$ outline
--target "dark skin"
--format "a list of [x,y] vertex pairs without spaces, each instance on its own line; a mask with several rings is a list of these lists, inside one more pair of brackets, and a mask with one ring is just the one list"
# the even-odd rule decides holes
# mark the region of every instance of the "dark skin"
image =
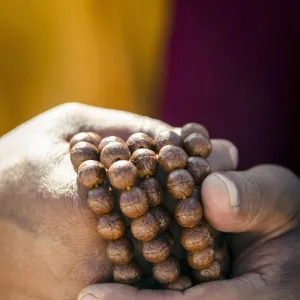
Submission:
[[[106,243],[96,232],[97,218],[88,207],[86,190],[79,186],[69,156],[69,141],[73,135],[83,131],[93,131],[103,136],[116,135],[125,139],[134,132],[142,131],[153,137],[161,131],[174,129],[168,125],[159,121],[123,112],[108,110],[77,104],[69,104],[60,106],[41,115],[22,125],[0,139],[0,201],[1,205],[0,222],[0,293],[3,299],[24,300],[74,300],[82,289],[96,282],[104,282],[111,278],[111,266],[104,254]],[[230,142],[222,140],[213,140],[214,151],[209,160],[212,170],[233,170],[237,163],[237,150]],[[111,287],[104,285],[104,291]]]

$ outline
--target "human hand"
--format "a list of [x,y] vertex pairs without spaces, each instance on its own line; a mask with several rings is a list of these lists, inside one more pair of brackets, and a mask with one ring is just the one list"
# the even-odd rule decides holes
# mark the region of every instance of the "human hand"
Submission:
[[152,290],[138,290],[132,287],[118,284],[103,284],[93,285],[83,290],[78,297],[79,300],[107,300],[111,299],[118,300],[194,300],[198,299],[205,300],[296,300],[300,298],[300,231],[299,227],[300,209],[300,181],[291,171],[278,166],[262,165],[243,172],[217,172],[208,176],[202,185],[202,197],[205,215],[209,222],[218,230],[231,233],[227,237],[230,244],[233,260],[233,267],[231,279],[201,284],[183,292]]
[[[142,131],[154,137],[159,131],[174,129],[170,126],[157,120],[123,112],[103,109],[77,104],[69,104],[60,106],[41,115],[24,124],[0,139],[0,245],[0,294],[3,299],[42,300],[74,300],[82,288],[96,282],[106,282],[111,276],[111,265],[105,257],[105,242],[96,232],[97,217],[88,209],[86,191],[76,184],[77,175],[70,162],[68,141],[78,132],[87,131],[96,132],[103,136],[114,135],[126,138],[132,133]],[[236,148],[228,141],[213,140],[214,150],[209,160],[212,169],[234,169],[236,162]]]

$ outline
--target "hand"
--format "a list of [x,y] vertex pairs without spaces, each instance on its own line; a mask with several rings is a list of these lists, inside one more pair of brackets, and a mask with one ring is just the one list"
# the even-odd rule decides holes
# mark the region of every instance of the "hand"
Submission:
[[[209,222],[218,230],[233,233],[228,235],[234,262],[233,266],[232,279],[208,283],[196,286],[184,292],[143,290],[139,291],[132,287],[116,284],[105,284],[93,285],[82,291],[79,296],[78,300],[107,300],[111,299],[118,300],[149,300],[153,299],[166,300],[194,300],[198,299],[205,300],[292,300],[300,299],[300,232],[299,228],[300,206],[300,181],[295,175],[286,169],[276,166],[262,165],[243,172],[229,172],[215,173],[208,176],[202,187],[202,195],[205,214]],[[91,297],[84,298],[85,294]]]
[[[105,242],[96,232],[97,217],[88,209],[86,191],[77,187],[76,174],[72,167],[69,156],[69,140],[75,134],[82,131],[93,131],[103,136],[116,135],[125,138],[135,132],[142,131],[154,137],[158,132],[174,128],[159,121],[124,112],[103,109],[77,104],[69,104],[60,106],[37,117],[21,126],[0,139],[0,265],[0,293],[2,299],[43,300],[74,300],[82,288],[96,282],[104,282],[111,277],[111,265],[104,256]],[[215,140],[211,163],[212,169],[232,169],[237,164],[235,147],[227,141]]]

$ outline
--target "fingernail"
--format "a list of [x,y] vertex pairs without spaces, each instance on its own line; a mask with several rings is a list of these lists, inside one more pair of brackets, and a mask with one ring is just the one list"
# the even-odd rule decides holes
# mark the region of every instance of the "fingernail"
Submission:
[[77,300],[98,300],[100,299],[91,294],[86,294],[84,295]]
[[233,181],[232,181],[227,177],[223,176],[225,175],[218,174],[213,175],[216,176],[224,185],[226,189],[228,194],[229,202],[230,206],[234,207],[238,207],[239,206],[239,202],[238,191],[236,186]]
[[237,148],[233,145],[229,148],[229,154],[232,160],[233,164],[233,170],[235,170],[237,168],[238,164],[238,152]]

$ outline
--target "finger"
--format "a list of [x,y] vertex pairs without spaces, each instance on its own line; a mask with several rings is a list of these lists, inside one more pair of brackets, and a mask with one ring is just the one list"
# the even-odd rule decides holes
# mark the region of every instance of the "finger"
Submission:
[[214,173],[208,176],[205,180],[202,187],[202,195],[205,214],[209,222],[218,230],[228,232],[244,232],[248,231],[252,232],[267,233],[273,232],[278,234],[291,228],[298,222],[300,185],[299,179],[291,172],[281,167],[269,165],[262,165],[243,172],[232,172]]

